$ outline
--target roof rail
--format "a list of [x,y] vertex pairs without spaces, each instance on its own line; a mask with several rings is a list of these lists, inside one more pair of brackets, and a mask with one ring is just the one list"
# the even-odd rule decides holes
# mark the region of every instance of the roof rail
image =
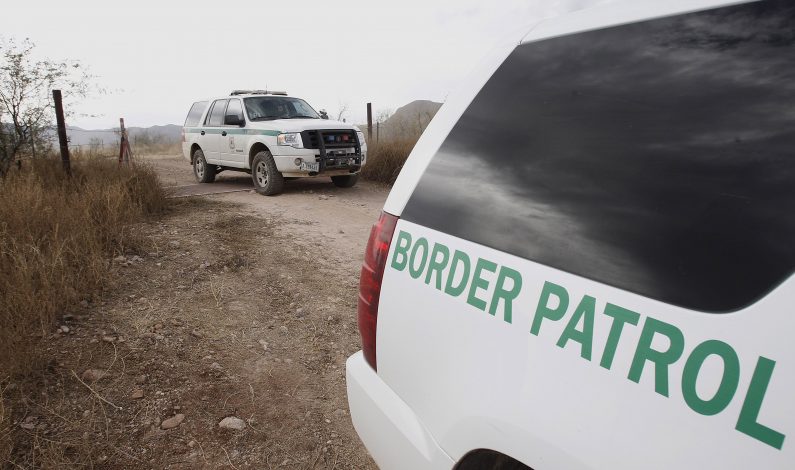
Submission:
[[281,91],[259,90],[235,90],[230,93],[230,96],[233,96],[249,94],[259,94],[272,95],[287,96],[287,91]]

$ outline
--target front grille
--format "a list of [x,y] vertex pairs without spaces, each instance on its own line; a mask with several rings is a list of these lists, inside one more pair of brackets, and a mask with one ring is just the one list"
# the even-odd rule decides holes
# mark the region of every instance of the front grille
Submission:
[[309,130],[301,132],[302,140],[305,148],[312,149],[318,149],[349,148],[354,147],[359,148],[359,144],[355,130]]
[[304,148],[311,149],[319,149],[319,153],[316,157],[316,161],[320,163],[320,171],[334,169],[348,169],[352,172],[361,168],[362,157],[361,152],[361,146],[355,130],[310,130],[301,132]]

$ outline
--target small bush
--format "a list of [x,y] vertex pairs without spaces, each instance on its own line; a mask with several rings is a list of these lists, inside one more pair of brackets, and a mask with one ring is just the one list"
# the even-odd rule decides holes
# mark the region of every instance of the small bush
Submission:
[[387,184],[393,184],[401,170],[406,160],[417,142],[417,138],[404,138],[379,142],[374,142],[368,145],[367,161],[362,170],[362,178]]
[[72,178],[64,177],[59,161],[48,160],[28,161],[22,171],[12,170],[0,183],[0,326],[0,370],[4,376],[27,372],[36,359],[33,353],[38,338],[52,333],[55,316],[99,290],[106,283],[110,257],[126,248],[128,225],[149,214],[161,211],[166,203],[164,192],[153,170],[147,166],[119,167],[113,162],[97,160],[80,161],[74,164]]

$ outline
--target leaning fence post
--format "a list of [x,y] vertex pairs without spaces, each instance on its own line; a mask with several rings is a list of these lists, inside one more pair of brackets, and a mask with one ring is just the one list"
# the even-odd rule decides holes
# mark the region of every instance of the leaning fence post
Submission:
[[120,142],[119,165],[120,167],[123,163],[129,165],[130,161],[131,152],[128,138],[124,122],[124,118],[120,118]]

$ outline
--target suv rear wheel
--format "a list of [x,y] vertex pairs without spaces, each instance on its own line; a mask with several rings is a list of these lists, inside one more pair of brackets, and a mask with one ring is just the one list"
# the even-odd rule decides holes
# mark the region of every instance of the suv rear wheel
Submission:
[[212,165],[208,165],[205,158],[202,149],[197,149],[193,155],[193,169],[196,180],[200,183],[210,183],[214,182],[216,175],[216,167]]
[[279,193],[283,190],[284,182],[284,178],[277,168],[274,159],[269,151],[260,151],[254,157],[252,161],[251,170],[252,179],[257,192],[264,195],[274,195]]
[[331,179],[335,186],[343,188],[348,188],[352,187],[356,184],[358,180],[359,174],[357,174],[334,176],[332,176]]

